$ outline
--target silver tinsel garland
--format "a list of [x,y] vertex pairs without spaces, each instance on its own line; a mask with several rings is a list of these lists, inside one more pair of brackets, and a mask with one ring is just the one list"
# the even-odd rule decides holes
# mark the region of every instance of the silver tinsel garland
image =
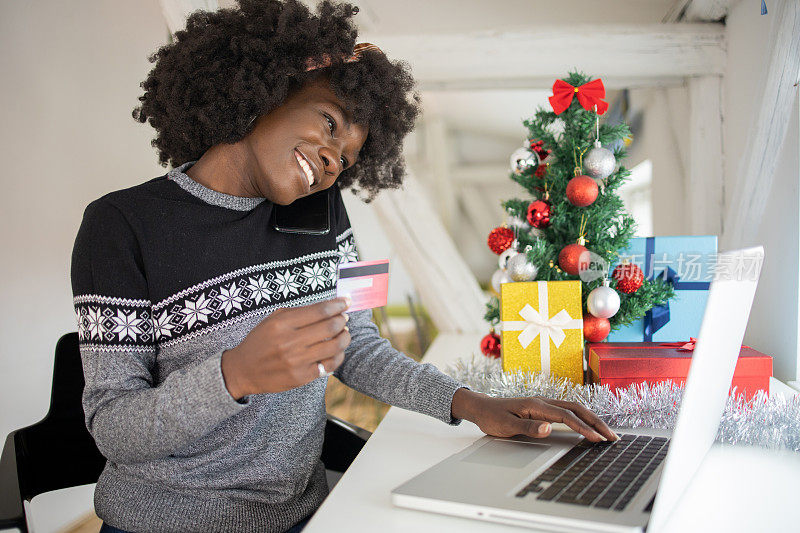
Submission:
[[[635,385],[613,392],[606,386],[591,385],[576,385],[566,379],[540,374],[519,371],[503,373],[499,360],[474,355],[470,360],[461,359],[447,369],[447,373],[473,390],[498,397],[536,396],[577,402],[592,410],[611,426],[624,428],[647,427],[672,429],[676,421],[684,388],[669,382]],[[771,397],[759,390],[749,402],[741,395],[735,395],[735,389],[729,397],[720,422],[717,438],[719,442],[734,444],[756,445],[768,448],[800,451],[800,395],[789,398],[779,394]]]

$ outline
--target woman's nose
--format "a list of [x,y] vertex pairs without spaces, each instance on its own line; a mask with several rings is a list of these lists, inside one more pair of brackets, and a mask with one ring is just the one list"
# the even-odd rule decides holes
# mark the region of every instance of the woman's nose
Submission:
[[320,155],[323,165],[323,169],[325,173],[336,177],[340,174],[342,170],[341,157],[336,150],[328,147],[320,148]]

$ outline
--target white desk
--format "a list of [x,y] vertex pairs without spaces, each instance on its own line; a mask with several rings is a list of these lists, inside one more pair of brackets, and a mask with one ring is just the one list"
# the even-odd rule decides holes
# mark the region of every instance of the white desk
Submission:
[[[480,438],[484,435],[473,423],[465,422],[457,427],[451,427],[429,417],[392,407],[364,448],[306,527],[303,533],[317,533],[344,530],[351,532],[418,532],[427,531],[469,533],[473,532],[508,533],[522,530],[514,527],[397,508],[390,504],[390,490]],[[669,531],[800,531],[796,510],[800,504],[800,454],[785,453],[779,454],[745,448],[715,448],[711,450],[674,514],[669,526]],[[441,368],[477,349],[481,335],[439,335],[423,359]],[[774,379],[771,393],[797,393]]]

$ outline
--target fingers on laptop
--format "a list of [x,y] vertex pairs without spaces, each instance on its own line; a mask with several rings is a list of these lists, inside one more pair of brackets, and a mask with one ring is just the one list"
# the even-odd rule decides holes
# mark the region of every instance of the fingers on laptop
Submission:
[[599,441],[609,440],[580,418],[571,410],[555,405],[546,402],[542,407],[543,418],[548,421],[563,423],[589,440],[593,442],[601,442]]
[[513,422],[514,427],[513,430],[513,434],[524,435],[536,438],[542,438],[549,435],[552,427],[550,423],[545,421],[522,418],[515,418]]
[[[561,401],[557,400],[547,400],[547,403],[570,412],[578,418],[582,422],[604,438],[609,441],[614,441],[619,440],[619,436],[609,428],[607,424],[600,419],[594,412],[581,405],[574,402]],[[578,431],[588,438],[589,438],[585,433]]]

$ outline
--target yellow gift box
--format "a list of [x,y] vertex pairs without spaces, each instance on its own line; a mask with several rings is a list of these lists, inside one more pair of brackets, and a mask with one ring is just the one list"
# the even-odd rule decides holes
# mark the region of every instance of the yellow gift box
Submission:
[[558,281],[512,282],[501,284],[500,314],[502,365],[504,371],[522,370],[529,372],[540,372],[570,379],[577,384],[583,384],[583,334],[581,281]]

